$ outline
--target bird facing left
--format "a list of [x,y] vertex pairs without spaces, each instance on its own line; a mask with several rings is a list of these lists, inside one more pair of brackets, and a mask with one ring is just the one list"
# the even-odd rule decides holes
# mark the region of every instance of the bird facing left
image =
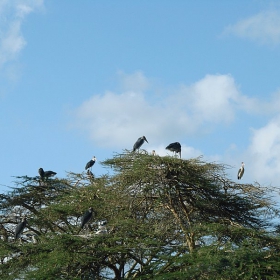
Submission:
[[39,168],[38,172],[41,178],[41,179],[46,178],[52,177],[56,175],[57,173],[53,171],[44,171],[43,168]]

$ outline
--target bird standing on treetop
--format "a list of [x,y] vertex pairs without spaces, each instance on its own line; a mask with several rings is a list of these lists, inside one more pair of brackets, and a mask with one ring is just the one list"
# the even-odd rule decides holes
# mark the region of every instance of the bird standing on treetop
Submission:
[[16,226],[15,233],[15,240],[19,238],[23,231],[26,226],[27,223],[26,218],[27,217],[23,217],[22,222],[21,222]]
[[145,140],[148,144],[148,142],[145,136],[143,136],[139,138],[138,139],[135,143],[133,147],[133,152],[137,150],[138,148],[138,151],[143,144]]
[[179,142],[175,142],[170,144],[166,147],[166,149],[174,152],[175,153],[179,153],[181,159],[181,144]]
[[41,178],[43,179],[44,177],[48,178],[56,175],[58,173],[51,171],[44,171],[43,168],[39,168],[38,172]]
[[239,168],[237,177],[239,181],[241,179],[243,175],[245,170],[244,166],[245,166],[244,162],[242,162],[241,165],[241,167]]
[[85,169],[86,170],[90,168],[93,168],[91,167],[95,164],[96,158],[95,156],[86,164]]

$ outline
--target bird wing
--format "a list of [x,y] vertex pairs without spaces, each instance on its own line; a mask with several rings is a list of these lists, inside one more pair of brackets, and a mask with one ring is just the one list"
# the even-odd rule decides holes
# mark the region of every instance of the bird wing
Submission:
[[86,165],[85,169],[87,169],[93,166],[95,162],[94,160],[90,160]]
[[238,171],[238,179],[241,179],[244,173],[245,169],[244,167],[240,167]]
[[133,151],[135,151],[135,150],[140,148],[144,141],[144,139],[142,139],[141,137],[139,138],[138,139],[135,143],[133,147]]

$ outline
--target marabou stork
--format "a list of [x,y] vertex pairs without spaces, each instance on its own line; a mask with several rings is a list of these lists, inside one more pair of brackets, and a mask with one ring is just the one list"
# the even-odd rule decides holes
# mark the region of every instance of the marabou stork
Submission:
[[15,232],[15,240],[19,238],[27,224],[26,217],[23,217],[22,219],[22,223],[21,221],[16,227]]
[[86,164],[85,169],[86,170],[90,168],[93,168],[91,167],[95,164],[96,158],[94,155],[93,158]]
[[238,175],[237,176],[238,180],[240,180],[244,174],[245,168],[244,167],[245,165],[243,161],[241,164],[241,166],[238,171]]
[[81,228],[82,230],[86,223],[88,223],[90,221],[93,215],[93,209],[91,206],[84,214],[81,220]]
[[166,147],[166,149],[171,151],[175,153],[179,153],[181,159],[181,144],[179,142],[175,142],[170,144]]
[[38,172],[42,180],[44,177],[48,178],[56,175],[58,173],[51,171],[44,171],[43,168],[39,168]]
[[94,174],[88,169],[86,173],[87,173],[87,177],[90,179],[94,179]]
[[154,156],[156,156],[156,154],[155,150],[152,150],[152,151],[151,155]]
[[134,153],[137,149],[139,151],[140,148],[143,144],[145,140],[148,144],[148,142],[145,136],[143,136],[139,138],[138,139],[135,143],[133,147],[133,151]]

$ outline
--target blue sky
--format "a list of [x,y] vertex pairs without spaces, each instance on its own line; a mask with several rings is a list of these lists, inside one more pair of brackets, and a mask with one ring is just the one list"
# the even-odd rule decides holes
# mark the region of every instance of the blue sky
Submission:
[[245,161],[244,183],[257,182],[266,185],[280,185],[280,6],[280,1],[246,0],[225,1],[219,0],[182,1],[144,0],[126,1],[12,0],[0,0],[0,191],[6,191],[8,186],[14,186],[14,176],[37,176],[39,167],[57,172],[57,177],[64,178],[68,172],[83,172],[86,163],[95,155],[98,160],[92,171],[98,175],[108,172],[98,163],[125,149],[131,149],[138,137],[145,135],[150,143],[144,143],[143,148],[150,152],[154,149],[161,156],[171,154],[164,149],[170,143],[178,141],[182,144],[182,157],[186,159],[202,155],[206,161],[213,161],[233,166],[228,171],[229,177],[234,180],[241,162]]

